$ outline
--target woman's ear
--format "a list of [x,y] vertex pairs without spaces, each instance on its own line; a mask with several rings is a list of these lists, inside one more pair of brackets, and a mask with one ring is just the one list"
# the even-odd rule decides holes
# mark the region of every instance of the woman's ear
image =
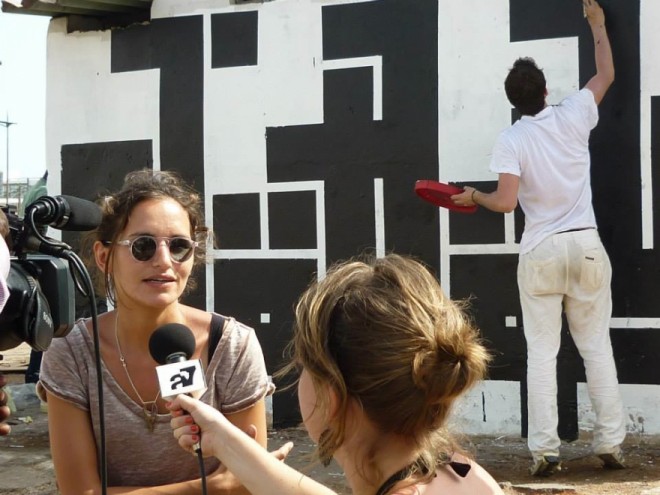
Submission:
[[331,420],[335,418],[339,412],[340,404],[340,400],[339,395],[335,388],[329,385],[328,385],[326,390],[328,399],[327,419]]
[[102,273],[106,273],[106,268],[110,261],[110,249],[101,242],[100,241],[96,241],[93,246],[93,250],[96,264]]

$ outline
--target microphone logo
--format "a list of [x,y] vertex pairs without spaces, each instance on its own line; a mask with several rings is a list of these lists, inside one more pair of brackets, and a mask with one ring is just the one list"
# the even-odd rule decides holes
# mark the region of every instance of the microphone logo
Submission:
[[180,387],[188,387],[192,385],[196,368],[195,366],[189,366],[191,367],[182,368],[179,374],[175,375],[170,378],[171,385],[174,391]]
[[170,398],[180,394],[188,394],[197,399],[206,391],[207,387],[202,367],[201,360],[195,359],[157,366],[156,368],[161,394],[165,399]]

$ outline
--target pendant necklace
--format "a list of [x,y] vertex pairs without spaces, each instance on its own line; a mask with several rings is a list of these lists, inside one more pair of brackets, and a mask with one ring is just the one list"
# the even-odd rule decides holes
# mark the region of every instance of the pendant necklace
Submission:
[[133,390],[141,404],[144,418],[146,425],[150,432],[153,432],[158,411],[158,407],[157,402],[160,396],[160,390],[153,401],[144,401],[138,391],[132,380],[127,368],[127,364],[121,349],[118,334],[118,312],[115,321],[115,338],[120,361],[122,365],[128,380]]

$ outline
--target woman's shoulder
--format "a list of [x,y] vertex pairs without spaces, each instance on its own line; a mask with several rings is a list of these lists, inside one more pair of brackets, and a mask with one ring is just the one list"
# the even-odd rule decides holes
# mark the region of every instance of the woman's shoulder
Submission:
[[475,461],[471,462],[472,467],[471,471],[475,488],[483,491],[472,493],[480,493],[498,495],[504,495],[504,493],[498,482],[493,478],[491,474]]
[[63,346],[76,347],[83,345],[91,339],[91,335],[86,326],[86,320],[80,319],[75,322],[70,330],[63,336],[53,338],[48,350],[60,348]]
[[[255,330],[251,327],[230,316],[218,315],[222,320],[222,328],[218,339],[219,345],[225,352],[229,352],[238,356],[244,354],[246,348],[252,348],[258,341]],[[221,321],[216,319],[216,322]]]
[[502,495],[505,494],[495,479],[481,466],[475,461],[467,458],[463,456],[455,455],[453,460],[459,463],[469,465],[469,471],[464,476],[458,473],[450,464],[441,466],[436,473],[436,477],[420,492],[429,495]]
[[223,335],[228,333],[235,334],[234,338],[244,337],[248,334],[254,332],[254,329],[248,325],[243,323],[232,316],[223,314],[218,312],[213,311],[211,312],[205,312],[209,321],[210,319],[210,325],[222,325]]

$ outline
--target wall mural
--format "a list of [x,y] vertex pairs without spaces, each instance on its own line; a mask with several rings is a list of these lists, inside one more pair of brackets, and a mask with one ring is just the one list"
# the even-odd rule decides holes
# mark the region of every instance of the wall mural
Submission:
[[[51,175],[62,193],[92,198],[105,189],[116,189],[127,171],[143,167],[178,171],[205,195],[207,221],[219,240],[214,263],[197,275],[203,280],[191,303],[237,317],[257,329],[270,371],[277,369],[290,333],[293,305],[298,294],[333,262],[365,251],[410,253],[429,263],[453,298],[471,298],[471,311],[496,357],[488,380],[469,395],[455,416],[468,433],[526,434],[525,347],[516,282],[517,245],[522,229],[522,213],[502,215],[480,210],[474,216],[441,211],[417,198],[412,190],[417,179],[436,179],[494,189],[497,178],[488,171],[489,153],[498,132],[513,120],[502,82],[515,57],[532,55],[545,70],[552,104],[582,86],[594,72],[592,39],[579,3],[574,0],[466,0],[278,1],[220,8],[212,2],[195,2],[195,8],[154,0],[151,23],[110,31],[67,34],[64,19],[53,19],[49,33],[47,138]],[[651,0],[626,1],[604,0],[618,78],[600,108],[600,123],[591,136],[594,203],[601,234],[614,266],[612,337],[631,432],[660,434],[660,371],[654,361],[660,346],[660,311],[654,297],[660,265],[655,245],[658,220],[654,216],[660,143],[660,68],[658,62],[660,4]],[[565,328],[558,362],[561,437],[570,440],[593,422],[580,358]],[[299,420],[294,391],[274,395],[274,422],[284,424]]]

